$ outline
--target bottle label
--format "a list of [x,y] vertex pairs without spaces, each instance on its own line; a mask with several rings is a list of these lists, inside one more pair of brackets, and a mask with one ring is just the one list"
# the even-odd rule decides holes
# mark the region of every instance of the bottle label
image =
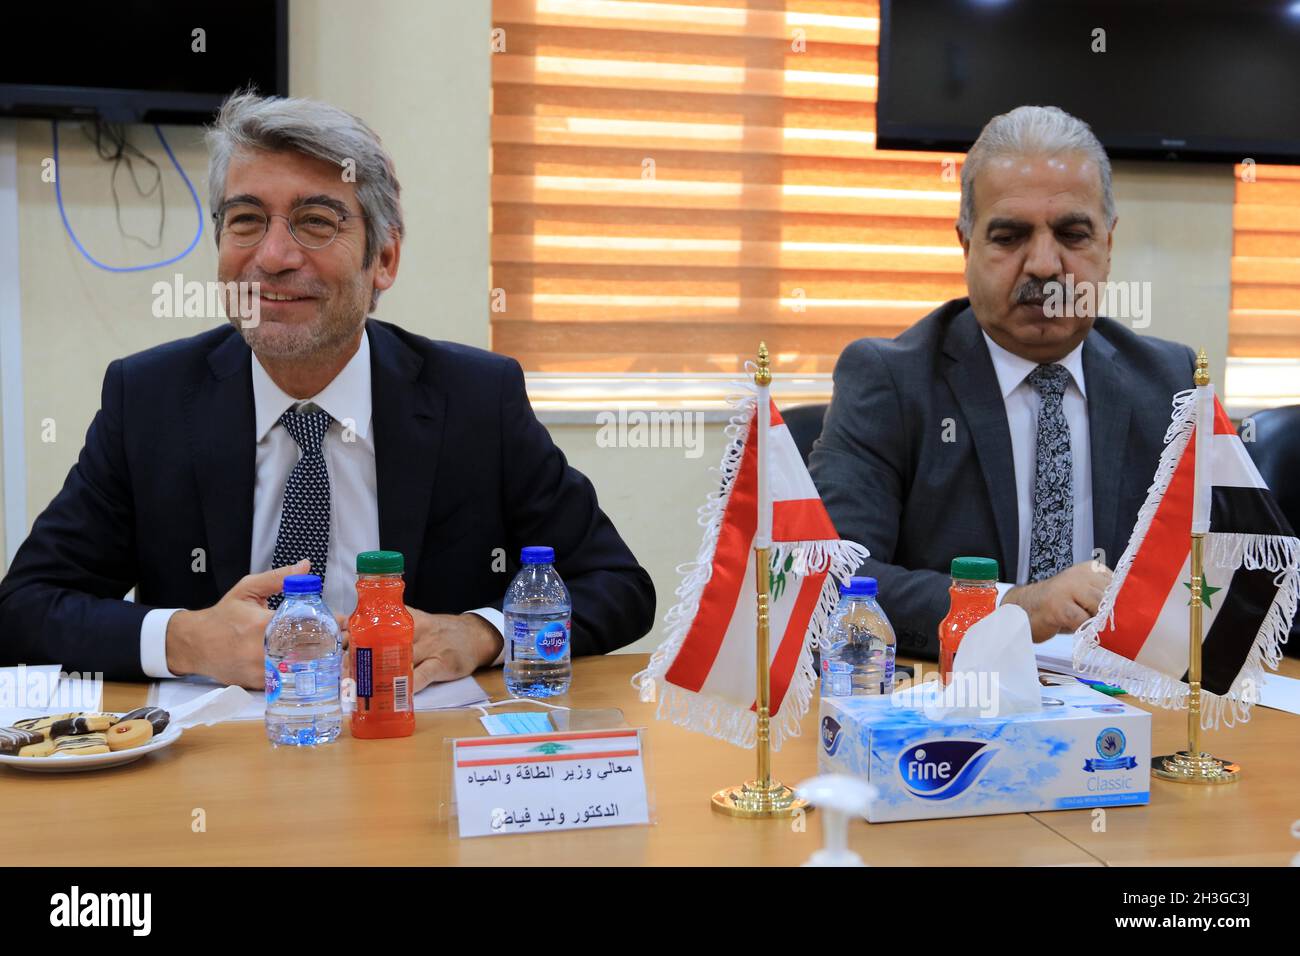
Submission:
[[408,644],[385,644],[377,647],[355,647],[355,671],[357,706],[356,714],[385,720],[412,713],[412,646]]
[[271,704],[279,699],[282,687],[280,675],[273,661],[268,657],[265,661],[265,685],[266,703]]
[[355,667],[356,695],[358,699],[367,699],[373,696],[372,679],[373,681],[372,654],[371,648],[365,647],[357,647],[355,653]]
[[510,660],[527,658],[529,650],[529,630],[527,622],[523,620],[514,620],[513,625],[513,632],[510,651]]
[[563,658],[568,647],[570,621],[551,621],[537,630],[536,649],[539,656],[548,661],[556,661]]

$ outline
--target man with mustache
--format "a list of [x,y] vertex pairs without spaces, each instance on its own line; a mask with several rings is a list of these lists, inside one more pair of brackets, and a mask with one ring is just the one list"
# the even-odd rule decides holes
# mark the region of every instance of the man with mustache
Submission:
[[[1121,316],[1097,317],[1082,290],[1107,279],[1116,222],[1109,158],[1086,124],[1054,107],[1023,106],[990,120],[965,158],[957,236],[963,250],[968,297],[946,303],[893,340],[862,339],[846,347],[835,369],[833,398],[809,468],[841,536],[862,543],[872,552],[860,572],[880,579],[880,599],[897,630],[901,651],[936,657],[938,624],[948,610],[949,561],[962,554],[993,557],[1000,567],[999,599],[1025,608],[1036,641],[1076,628],[1093,615],[1133,527],[1160,454],[1173,394],[1192,385],[1195,358],[1189,347],[1135,334]],[[1055,285],[1076,290],[1075,308],[1052,309],[1048,295]]]
[[573,600],[573,655],[609,652],[645,634],[654,622],[654,586],[600,508],[590,481],[569,466],[531,410],[519,364],[504,356],[422,337],[367,316],[397,277],[404,230],[395,169],[377,136],[360,119],[324,103],[244,94],[228,98],[208,135],[210,187],[220,278],[235,303],[240,283],[257,284],[249,315],[228,308],[231,324],[112,362],[79,461],[20,549],[0,589],[0,663],[54,663],[120,680],[198,674],[253,688],[264,682],[263,635],[287,573],[323,574],[326,602],[343,618],[356,606],[355,557],[361,550],[390,549],[405,554],[405,600],[415,619],[415,688],[463,676],[503,658],[501,602],[524,545],[550,545]]

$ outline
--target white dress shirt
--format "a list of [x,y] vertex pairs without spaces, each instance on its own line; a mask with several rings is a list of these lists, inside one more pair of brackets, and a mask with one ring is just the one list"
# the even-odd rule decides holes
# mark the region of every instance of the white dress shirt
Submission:
[[[283,492],[290,473],[301,457],[301,449],[278,420],[284,411],[312,403],[332,416],[322,444],[330,485],[330,526],[323,596],[332,612],[350,617],[357,603],[355,559],[359,552],[380,549],[375,453],[372,431],[371,363],[368,336],[363,333],[356,353],[325,388],[310,399],[298,401],[278,387],[254,355],[250,355],[255,412],[256,469],[250,563],[254,573],[271,569],[283,505]],[[141,630],[141,664],[146,675],[156,678],[175,677],[166,666],[166,627],[175,609],[154,609],[145,616]],[[503,632],[504,624],[501,612],[492,607],[473,610]]]
[[[1037,425],[1042,396],[1026,379],[1039,364],[1008,352],[983,333],[1004,400],[1011,440],[1018,510],[1018,560],[1013,583],[1023,584],[1028,582],[1037,440]],[[1092,559],[1093,541],[1092,486],[1089,423],[1081,344],[1057,363],[1065,367],[1070,375],[1062,400],[1062,410],[1069,428],[1072,459],[1073,527],[1073,555],[1075,563]],[[999,600],[1014,584],[999,583]]]

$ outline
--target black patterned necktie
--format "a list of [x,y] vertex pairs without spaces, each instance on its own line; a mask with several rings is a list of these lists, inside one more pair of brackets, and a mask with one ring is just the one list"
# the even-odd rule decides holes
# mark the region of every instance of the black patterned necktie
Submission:
[[[297,443],[302,454],[289,475],[284,489],[281,518],[271,567],[281,567],[309,557],[311,563],[310,572],[324,578],[329,539],[330,507],[330,483],[322,448],[324,436],[333,418],[322,410],[299,411],[290,408],[281,415],[279,422]],[[275,595],[267,602],[272,609],[278,607],[282,600],[282,595]],[[303,408],[317,409],[313,404]]]
[[1034,582],[1057,575],[1071,565],[1073,553],[1073,515],[1072,456],[1069,427],[1062,408],[1063,395],[1070,377],[1067,369],[1059,364],[1038,366],[1026,379],[1042,397],[1038,416],[1031,533],[1029,553],[1029,581]]

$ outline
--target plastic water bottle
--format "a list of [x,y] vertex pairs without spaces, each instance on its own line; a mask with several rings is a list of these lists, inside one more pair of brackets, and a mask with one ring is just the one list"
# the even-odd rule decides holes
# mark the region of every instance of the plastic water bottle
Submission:
[[822,655],[822,696],[884,695],[893,691],[896,647],[896,637],[887,617],[877,601],[878,586],[876,579],[869,577],[854,577],[848,586],[841,588],[841,602],[832,620],[834,625]]
[[503,605],[506,647],[504,678],[507,691],[515,697],[548,697],[567,693],[571,680],[571,598],[567,588],[554,568],[554,550],[550,547],[523,547],[521,557],[523,565],[508,588]]
[[825,694],[826,678],[822,662],[827,656],[827,651],[835,634],[840,619],[847,610],[848,603],[845,598],[850,586],[846,584],[840,584],[838,588],[839,594],[839,600],[827,623],[826,627],[821,639],[813,646],[813,664],[815,672],[822,676],[822,693]]
[[340,736],[342,725],[340,678],[342,645],[338,623],[322,597],[322,580],[316,574],[286,576],[283,586],[285,598],[267,627],[265,641],[266,734],[273,745],[313,746],[331,742]]

